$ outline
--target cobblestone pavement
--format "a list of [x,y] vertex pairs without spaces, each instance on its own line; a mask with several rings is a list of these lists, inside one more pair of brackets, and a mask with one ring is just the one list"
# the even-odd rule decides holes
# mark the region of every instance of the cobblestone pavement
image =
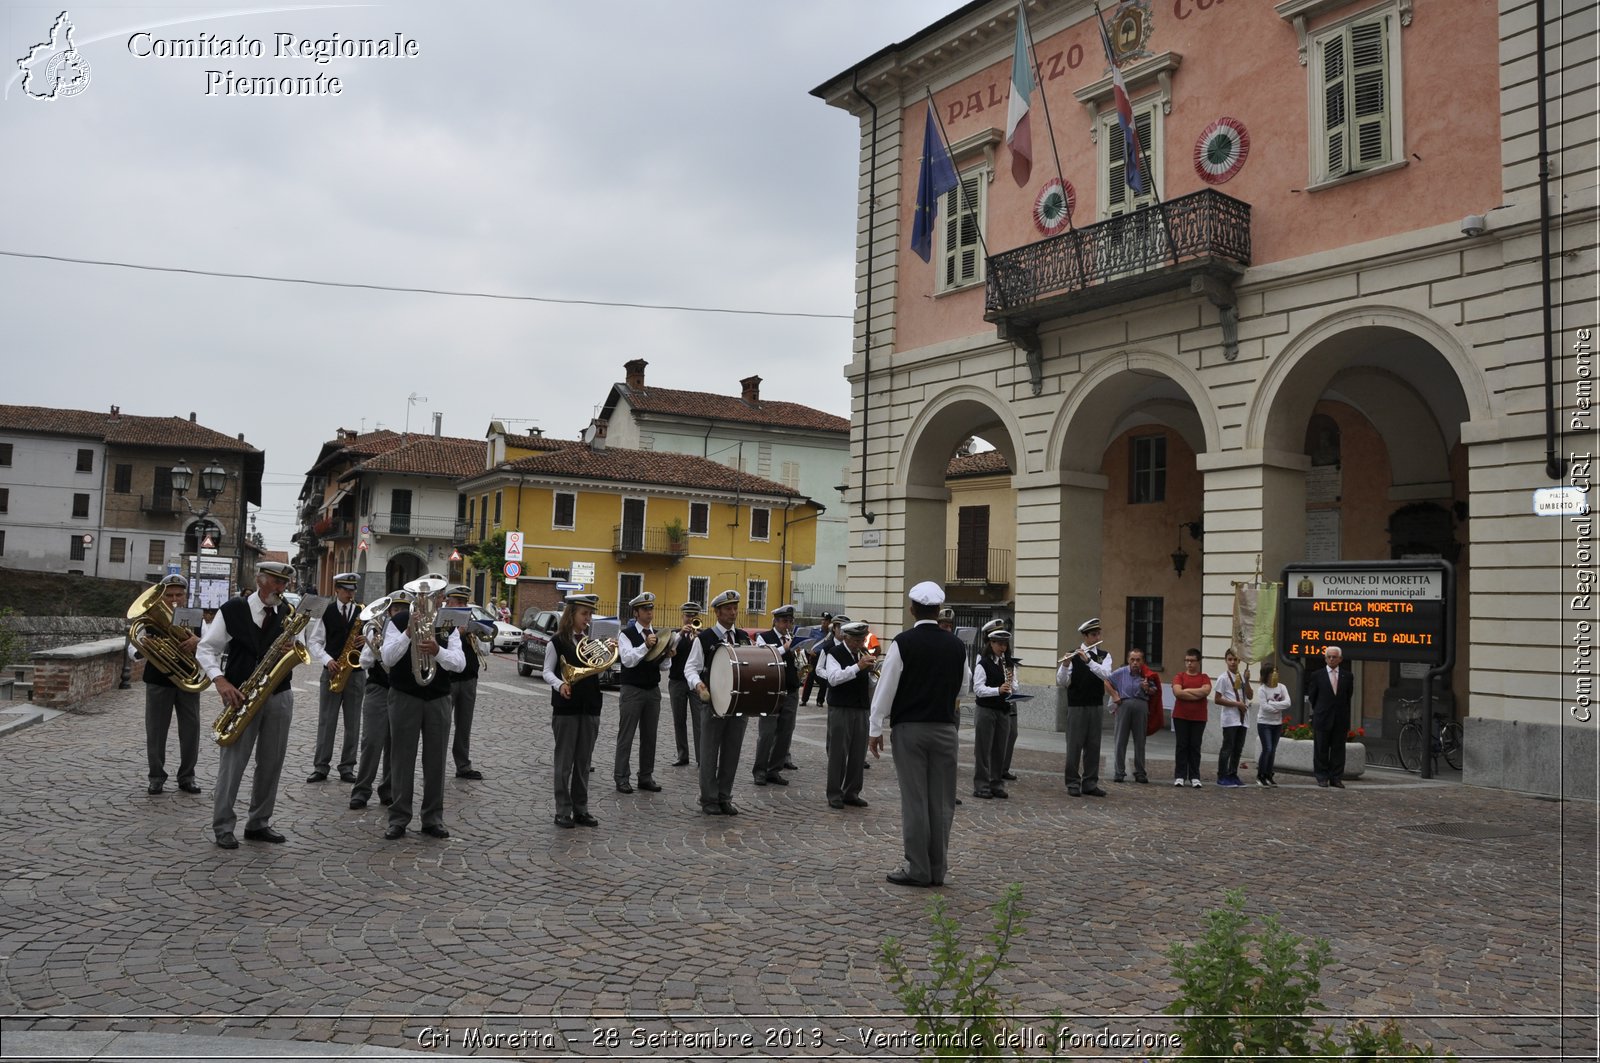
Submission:
[[[928,894],[884,882],[900,851],[897,785],[887,758],[867,773],[868,809],[828,810],[824,797],[823,713],[802,709],[789,788],[752,786],[753,725],[746,740],[733,818],[700,816],[692,768],[672,768],[671,723],[663,721],[658,794],[618,795],[610,783],[616,701],[608,694],[592,782],[598,829],[553,827],[548,698],[499,657],[481,686],[474,757],[484,781],[447,780],[448,839],[383,840],[382,806],[351,812],[344,785],[307,785],[316,706],[305,672],[298,677],[293,735],[274,823],[290,842],[217,850],[208,831],[216,753],[207,738],[200,763],[205,795],[144,794],[141,688],[104,696],[82,710],[0,738],[0,869],[0,1055],[42,1055],[66,1035],[201,1035],[276,1056],[388,1049],[551,1058],[564,1054],[637,1058],[888,1054],[907,1050],[863,1043],[862,1029],[905,1030],[877,953],[886,934],[905,939],[917,964],[926,955]],[[1022,882],[1028,918],[1003,985],[1024,1014],[1065,1013],[1076,1030],[1147,1035],[1170,1029],[1160,1012],[1174,993],[1165,948],[1198,936],[1202,912],[1239,887],[1255,912],[1279,912],[1292,930],[1331,939],[1335,960],[1322,977],[1330,1015],[1402,1015],[1405,1031],[1472,1058],[1595,1055],[1596,819],[1594,804],[1553,802],[1377,771],[1341,792],[1287,779],[1279,790],[1170,787],[1170,739],[1157,736],[1151,786],[1112,785],[1108,800],[1071,799],[1062,787],[1060,736],[1028,731],[1018,749],[1010,801],[967,799],[958,812],[946,901],[974,946],[1006,884]],[[1130,1053],[1084,1041],[1077,1054],[1119,1056]],[[167,1043],[165,1059],[192,1058]]]

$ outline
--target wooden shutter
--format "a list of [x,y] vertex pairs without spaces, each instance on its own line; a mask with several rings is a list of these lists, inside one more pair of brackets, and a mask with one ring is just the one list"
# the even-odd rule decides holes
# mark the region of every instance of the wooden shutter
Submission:
[[989,537],[989,506],[961,506],[958,510],[956,575],[957,580],[986,580]]
[[1354,121],[1351,168],[1359,170],[1389,161],[1388,79],[1387,46],[1384,20],[1355,24],[1350,31],[1351,48],[1350,57],[1351,110]]
[[1321,51],[1323,98],[1324,167],[1327,176],[1338,176],[1348,171],[1346,144],[1349,130],[1347,101],[1348,71],[1346,38],[1342,34],[1324,41]]
[[960,186],[945,195],[941,208],[944,212],[944,286],[948,288],[965,284],[977,279],[979,275],[979,233],[982,217],[982,172],[962,176]]
[[[1153,174],[1142,172],[1146,189],[1143,194],[1136,194],[1128,184],[1124,140],[1119,122],[1114,112],[1106,129],[1108,156],[1107,180],[1108,196],[1108,215],[1115,216],[1127,213],[1154,202],[1155,179]],[[1153,146],[1153,110],[1149,107],[1134,110],[1134,129],[1141,145],[1141,161],[1150,169],[1154,169]]]

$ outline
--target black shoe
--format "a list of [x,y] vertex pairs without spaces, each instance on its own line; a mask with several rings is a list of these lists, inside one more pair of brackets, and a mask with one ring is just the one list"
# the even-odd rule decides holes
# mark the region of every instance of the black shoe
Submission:
[[874,766],[869,762],[863,764],[863,770],[869,770]]
[[1093,788],[1083,791],[1084,795],[1094,797],[1104,797],[1108,796],[1107,791],[1097,786]]
[[1077,797],[1081,796],[1081,788],[1077,786],[1068,786],[1068,796]]
[[768,778],[765,776],[753,777],[753,783],[757,786],[764,786],[768,785]]
[[1329,781],[1329,785],[1334,788],[1345,788],[1345,784],[1339,779],[1333,779]]
[[284,835],[269,827],[253,829],[245,829],[244,834],[245,840],[259,841],[271,843],[283,843],[287,840]]
[[432,824],[430,825],[424,825],[421,829],[422,833],[431,837],[439,839],[448,839],[451,833],[441,824]]
[[770,773],[767,777],[767,783],[771,785],[780,786],[785,786],[789,785],[789,781],[780,775]]
[[1325,779],[1317,779],[1317,786],[1325,788],[1330,786],[1330,782]]
[[558,814],[554,818],[555,825],[562,828],[569,829],[576,827],[573,817],[569,815]]
[[357,810],[366,808],[368,803],[368,799],[361,797],[352,797],[349,802],[349,808],[353,810]]
[[702,804],[701,809],[704,815],[718,816],[725,815],[720,805],[716,804]]
[[231,850],[239,848],[239,844],[234,834],[230,833],[223,834],[215,836],[215,843],[218,847]]
[[1008,781],[1017,781],[1019,777],[1009,771],[1002,773],[1002,779]]
[[1127,778],[1123,775],[1117,775],[1113,777],[1113,782],[1117,784],[1125,783]]
[[1149,780],[1148,777],[1140,775],[1142,776],[1135,776],[1135,782],[1139,784],[1148,784]]
[[579,814],[574,814],[573,819],[576,824],[587,827],[597,827],[599,823],[598,819],[587,813],[581,813]]
[[689,759],[686,755],[680,754],[678,758],[672,764],[673,767],[681,767],[689,765]]
[[352,772],[341,772],[339,776],[341,782],[347,784],[353,784],[357,782],[357,776]]
[[616,791],[623,794],[630,794],[634,793],[634,789],[628,782],[624,781],[616,784]]
[[798,765],[786,759],[782,766],[783,769],[793,771],[799,770]]
[[897,871],[886,874],[886,881],[893,884],[919,888],[924,888],[929,887],[930,883],[919,881],[900,871]]
[[404,837],[407,832],[405,826],[391,825],[386,828],[384,835],[385,840],[396,840]]
[[379,798],[380,804],[386,807],[392,805],[393,801],[393,796],[380,793]]
[[983,790],[981,791],[974,791],[973,796],[982,799],[991,799],[995,796],[991,790]]
[[739,815],[739,811],[735,805],[730,801],[720,801],[719,806],[721,813],[726,816],[735,816]]
[[995,788],[991,791],[993,797],[997,799],[1009,799],[1009,792],[1000,788]]
[[476,781],[484,779],[483,773],[475,769],[457,770],[456,777],[458,778]]
[[955,804],[959,806],[964,803],[959,797],[955,799]]
[[829,801],[829,807],[838,810],[842,810],[845,806],[842,798],[831,798]]
[[318,783],[326,781],[329,777],[327,772],[320,771],[316,771],[306,778],[306,783]]
[[178,786],[181,791],[192,794],[198,794],[202,792],[202,788],[192,780],[179,782]]
[[648,792],[661,792],[662,787],[653,780],[641,780],[638,784],[637,789]]
[[162,793],[164,784],[161,782],[150,782],[147,786],[147,793],[151,795],[156,795]]
[[869,803],[866,800],[859,797],[847,797],[842,800],[844,804],[851,807],[868,807]]

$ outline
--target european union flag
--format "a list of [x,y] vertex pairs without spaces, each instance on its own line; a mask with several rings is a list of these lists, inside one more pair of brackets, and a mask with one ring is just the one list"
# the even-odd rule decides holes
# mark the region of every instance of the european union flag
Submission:
[[932,239],[941,197],[957,188],[959,182],[951,156],[938,130],[933,109],[933,103],[930,98],[926,116],[924,144],[920,169],[916,208],[911,239],[911,249],[925,262],[931,261]]

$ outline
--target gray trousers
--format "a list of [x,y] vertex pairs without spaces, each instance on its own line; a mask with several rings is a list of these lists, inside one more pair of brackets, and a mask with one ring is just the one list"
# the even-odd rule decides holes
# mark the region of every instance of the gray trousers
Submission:
[[973,755],[974,761],[973,793],[979,795],[990,793],[997,786],[1004,790],[1001,777],[1005,767],[1008,739],[1012,732],[1009,706],[991,707],[979,705],[975,710]]
[[948,846],[955,805],[958,740],[957,725],[938,723],[905,723],[892,726],[893,758],[901,793],[901,810],[905,863],[902,872],[917,882],[942,884],[948,871]]
[[375,785],[380,798],[392,797],[390,774],[391,752],[389,717],[390,688],[369,682],[365,688],[362,705],[362,723],[359,758],[351,797],[370,801]]
[[551,715],[554,740],[554,792],[557,815],[569,816],[588,813],[588,789],[589,765],[599,728],[599,717],[595,715]]
[[1092,789],[1097,787],[1104,710],[1101,704],[1086,706],[1068,704],[1067,712],[1065,783],[1068,788]]
[[[678,759],[683,760],[691,758],[698,764],[701,728],[699,713],[690,705],[690,693],[686,680],[668,679],[668,686]],[[691,723],[693,728],[693,744],[688,743],[688,728]]]
[[1018,736],[1019,727],[1016,703],[1012,702],[1009,707],[1007,718],[1007,736],[1001,770],[1001,775],[1010,774],[1013,756]]
[[870,710],[866,708],[843,708],[830,705],[827,709],[827,749],[828,753],[827,796],[829,800],[859,797],[863,785],[869,726]]
[[186,692],[177,688],[145,683],[145,719],[148,780],[163,784],[168,777],[165,767],[166,743],[173,714],[177,716],[178,724],[180,759],[177,776],[178,783],[194,781],[197,763],[200,733],[199,694]]
[[614,762],[614,780],[619,786],[630,781],[632,743],[637,731],[639,746],[639,768],[638,779],[641,783],[654,780],[657,735],[661,703],[660,687],[643,687],[624,684],[620,686],[618,734]]
[[1122,781],[1126,776],[1125,764],[1128,739],[1132,734],[1134,747],[1134,777],[1141,782],[1147,779],[1145,751],[1149,706],[1146,698],[1130,698],[1118,702],[1115,720],[1115,780]]
[[293,711],[293,694],[287,679],[283,686],[266,701],[234,744],[221,747],[213,811],[213,832],[218,836],[234,832],[237,821],[234,807],[245,769],[254,753],[256,760],[246,830],[269,828],[286,754]]
[[699,763],[701,805],[706,806],[730,801],[747,726],[748,718],[741,716],[720,717],[715,715],[709,703],[701,703],[695,707],[699,715],[701,740]]
[[398,689],[391,689],[389,707],[391,750],[390,768],[393,785],[393,801],[388,810],[388,825],[407,827],[413,816],[419,734],[423,774],[423,793],[420,812],[421,826],[444,825],[444,772],[449,735],[451,702],[449,696],[425,700]]
[[314,757],[314,771],[329,774],[335,735],[342,717],[344,728],[340,759],[337,768],[341,777],[352,772],[356,766],[363,699],[366,682],[365,670],[357,669],[351,674],[344,689],[337,694],[329,690],[329,674],[324,667],[319,682],[319,706],[317,736]]
[[451,698],[453,709],[453,733],[451,749],[455,769],[458,773],[471,770],[472,766],[470,752],[471,736],[478,685],[477,677],[451,683]]
[[785,691],[780,702],[778,714],[760,717],[758,725],[758,738],[753,766],[753,776],[758,781],[762,781],[770,774],[778,774],[789,757],[797,716],[799,691]]

